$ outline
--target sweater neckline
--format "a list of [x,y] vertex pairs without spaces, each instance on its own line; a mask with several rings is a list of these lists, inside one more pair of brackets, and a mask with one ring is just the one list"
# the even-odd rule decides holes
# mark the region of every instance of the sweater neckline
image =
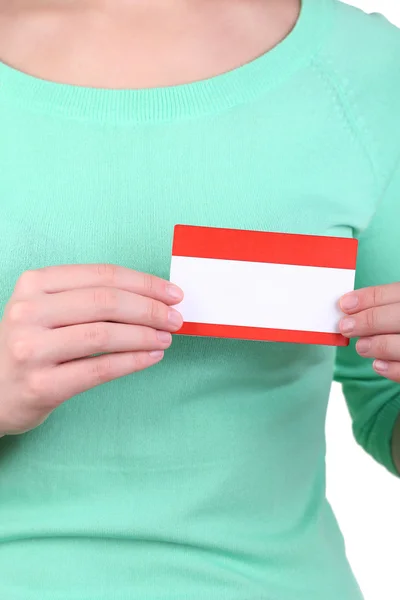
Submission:
[[22,104],[45,113],[74,118],[115,122],[123,121],[138,122],[172,121],[181,118],[189,118],[216,114],[241,104],[245,104],[292,75],[315,55],[324,36],[327,8],[332,0],[302,0],[300,14],[294,28],[278,45],[259,57],[237,68],[217,76],[191,83],[166,87],[142,89],[104,89],[57,83],[34,77],[0,62],[0,98],[11,98],[14,104]]

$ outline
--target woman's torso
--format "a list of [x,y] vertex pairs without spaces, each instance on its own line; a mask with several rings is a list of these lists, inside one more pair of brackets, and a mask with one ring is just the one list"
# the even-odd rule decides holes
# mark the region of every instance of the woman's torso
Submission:
[[[325,347],[176,337],[162,364],[153,369],[92,390],[63,404],[40,428],[25,435],[0,440],[0,594],[10,600],[126,600],[136,598],[175,600],[184,598],[294,600],[357,600],[360,596],[345,558],[343,541],[325,497],[324,423],[334,361],[334,349]],[[369,219],[373,209],[368,168],[322,81],[312,74],[300,53],[303,32],[299,26],[290,47],[210,82],[146,92],[115,92],[52,85],[0,65],[0,245],[0,304],[3,308],[21,271],[53,264],[111,262],[168,278],[173,228],[177,223],[349,237]]]

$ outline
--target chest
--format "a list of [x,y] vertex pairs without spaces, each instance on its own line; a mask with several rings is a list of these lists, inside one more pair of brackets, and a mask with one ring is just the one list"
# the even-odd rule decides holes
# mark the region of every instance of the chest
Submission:
[[[338,151],[342,143],[340,138],[330,145],[326,144],[327,131],[321,131],[319,119],[306,114],[300,119],[288,111],[286,121],[276,121],[275,111],[257,110],[250,114],[239,109],[231,113],[208,119],[136,126],[106,125],[54,119],[52,123],[40,115],[22,115],[16,129],[10,128],[0,144],[1,259],[0,270],[3,282],[0,299],[3,303],[10,294],[16,279],[26,269],[66,263],[110,262],[168,277],[173,228],[176,223],[350,237],[371,209],[367,196],[368,182],[360,178],[361,164],[333,159],[333,151]],[[360,197],[367,198],[360,212]]]
[[[364,176],[364,166],[351,151],[343,152],[347,141],[327,129],[326,112],[309,111],[298,115],[286,98],[279,100],[281,118],[277,118],[279,103],[259,104],[250,112],[245,106],[208,118],[140,125],[102,124],[98,118],[87,122],[21,111],[5,129],[0,144],[0,309],[4,307],[19,276],[24,270],[59,264],[103,262],[113,263],[169,278],[173,226],[178,223],[209,226],[351,237],[373,210],[368,194],[369,182]],[[182,430],[186,431],[189,463],[208,435],[210,452],[218,446],[224,457],[234,451],[237,456],[248,447],[247,440],[268,439],[267,430],[275,440],[274,427],[282,425],[282,415],[294,422],[302,415],[313,415],[316,409],[321,423],[323,418],[332,372],[334,349],[317,346],[259,343],[182,337],[177,339],[160,367],[88,392],[85,401],[67,403],[55,413],[55,432],[58,437],[57,419],[70,418],[83,436],[96,413],[101,429],[108,428],[110,396],[119,396],[115,425],[122,444],[121,453],[153,453],[154,439],[165,439],[168,456],[175,463],[181,461]],[[301,403],[286,390],[300,384],[307,390]],[[229,441],[221,436],[221,422],[228,422]],[[175,411],[181,418],[175,423],[170,415]],[[0,127],[8,116],[0,111]],[[248,423],[248,435],[243,436],[244,422]],[[192,423],[199,424],[195,438]]]

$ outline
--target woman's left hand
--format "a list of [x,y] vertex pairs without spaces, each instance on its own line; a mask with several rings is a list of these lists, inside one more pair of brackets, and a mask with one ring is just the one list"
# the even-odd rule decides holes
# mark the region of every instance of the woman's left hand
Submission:
[[356,344],[356,349],[359,355],[368,358],[375,358],[373,365],[376,372],[390,380],[400,383],[400,283],[391,284],[360,289],[343,296],[340,301],[341,310],[347,315],[340,321],[340,330],[343,335],[349,338],[360,337]]

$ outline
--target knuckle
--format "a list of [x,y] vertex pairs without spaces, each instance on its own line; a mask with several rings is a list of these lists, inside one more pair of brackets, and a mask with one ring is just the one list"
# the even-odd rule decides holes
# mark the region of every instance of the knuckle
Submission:
[[29,362],[33,355],[34,350],[33,345],[28,338],[23,338],[21,339],[16,339],[11,341],[9,345],[9,350],[12,358],[15,363],[24,363]]
[[381,338],[376,341],[376,346],[374,354],[375,355],[382,358],[388,355],[388,340],[386,337],[382,336]]
[[139,351],[143,350],[152,349],[158,347],[160,343],[157,338],[156,331],[149,327],[138,327],[137,330],[135,343]]
[[366,311],[365,322],[368,329],[369,330],[375,330],[375,329],[377,325],[377,313],[376,309],[373,308]]
[[132,352],[131,359],[131,366],[130,370],[133,374],[143,370],[148,368],[150,363],[148,354],[145,352]]
[[99,288],[94,290],[93,295],[93,302],[96,313],[103,314],[110,316],[114,314],[116,310],[117,306],[117,294],[112,289],[104,288]]
[[8,319],[10,323],[16,325],[27,322],[32,315],[34,309],[34,305],[32,301],[26,300],[15,302],[10,306],[8,312]]
[[28,270],[23,273],[19,278],[16,285],[16,291],[22,294],[27,294],[41,289],[41,284],[45,270]]
[[142,281],[142,286],[144,290],[148,295],[152,295],[152,294],[154,290],[154,278],[150,275],[146,273],[143,273],[142,276],[143,280]]
[[383,295],[384,295],[382,287],[378,286],[376,286],[372,288],[372,300],[374,305],[377,306],[381,305],[383,302]]
[[104,351],[107,349],[109,342],[109,331],[106,324],[95,324],[89,328],[85,334],[85,337],[95,351],[100,352]]
[[143,349],[158,347],[160,343],[157,337],[157,331],[149,327],[143,327],[139,335],[140,348]]
[[112,363],[110,357],[106,356],[96,359],[91,368],[91,374],[93,378],[96,385],[100,385],[109,381],[113,378],[113,372]]
[[148,360],[146,360],[146,355],[142,353],[133,353],[132,356],[132,372],[137,372],[145,369],[148,365]]
[[25,396],[31,401],[38,402],[44,399],[48,396],[49,388],[49,381],[47,375],[40,371],[34,371],[27,376],[25,391]]
[[115,265],[103,263],[96,265],[97,276],[98,275],[100,279],[104,284],[111,285],[115,284],[117,279],[118,271],[118,267]]
[[146,316],[149,322],[152,323],[156,323],[160,321],[161,315],[161,309],[160,305],[157,301],[151,300],[147,302],[146,315]]

